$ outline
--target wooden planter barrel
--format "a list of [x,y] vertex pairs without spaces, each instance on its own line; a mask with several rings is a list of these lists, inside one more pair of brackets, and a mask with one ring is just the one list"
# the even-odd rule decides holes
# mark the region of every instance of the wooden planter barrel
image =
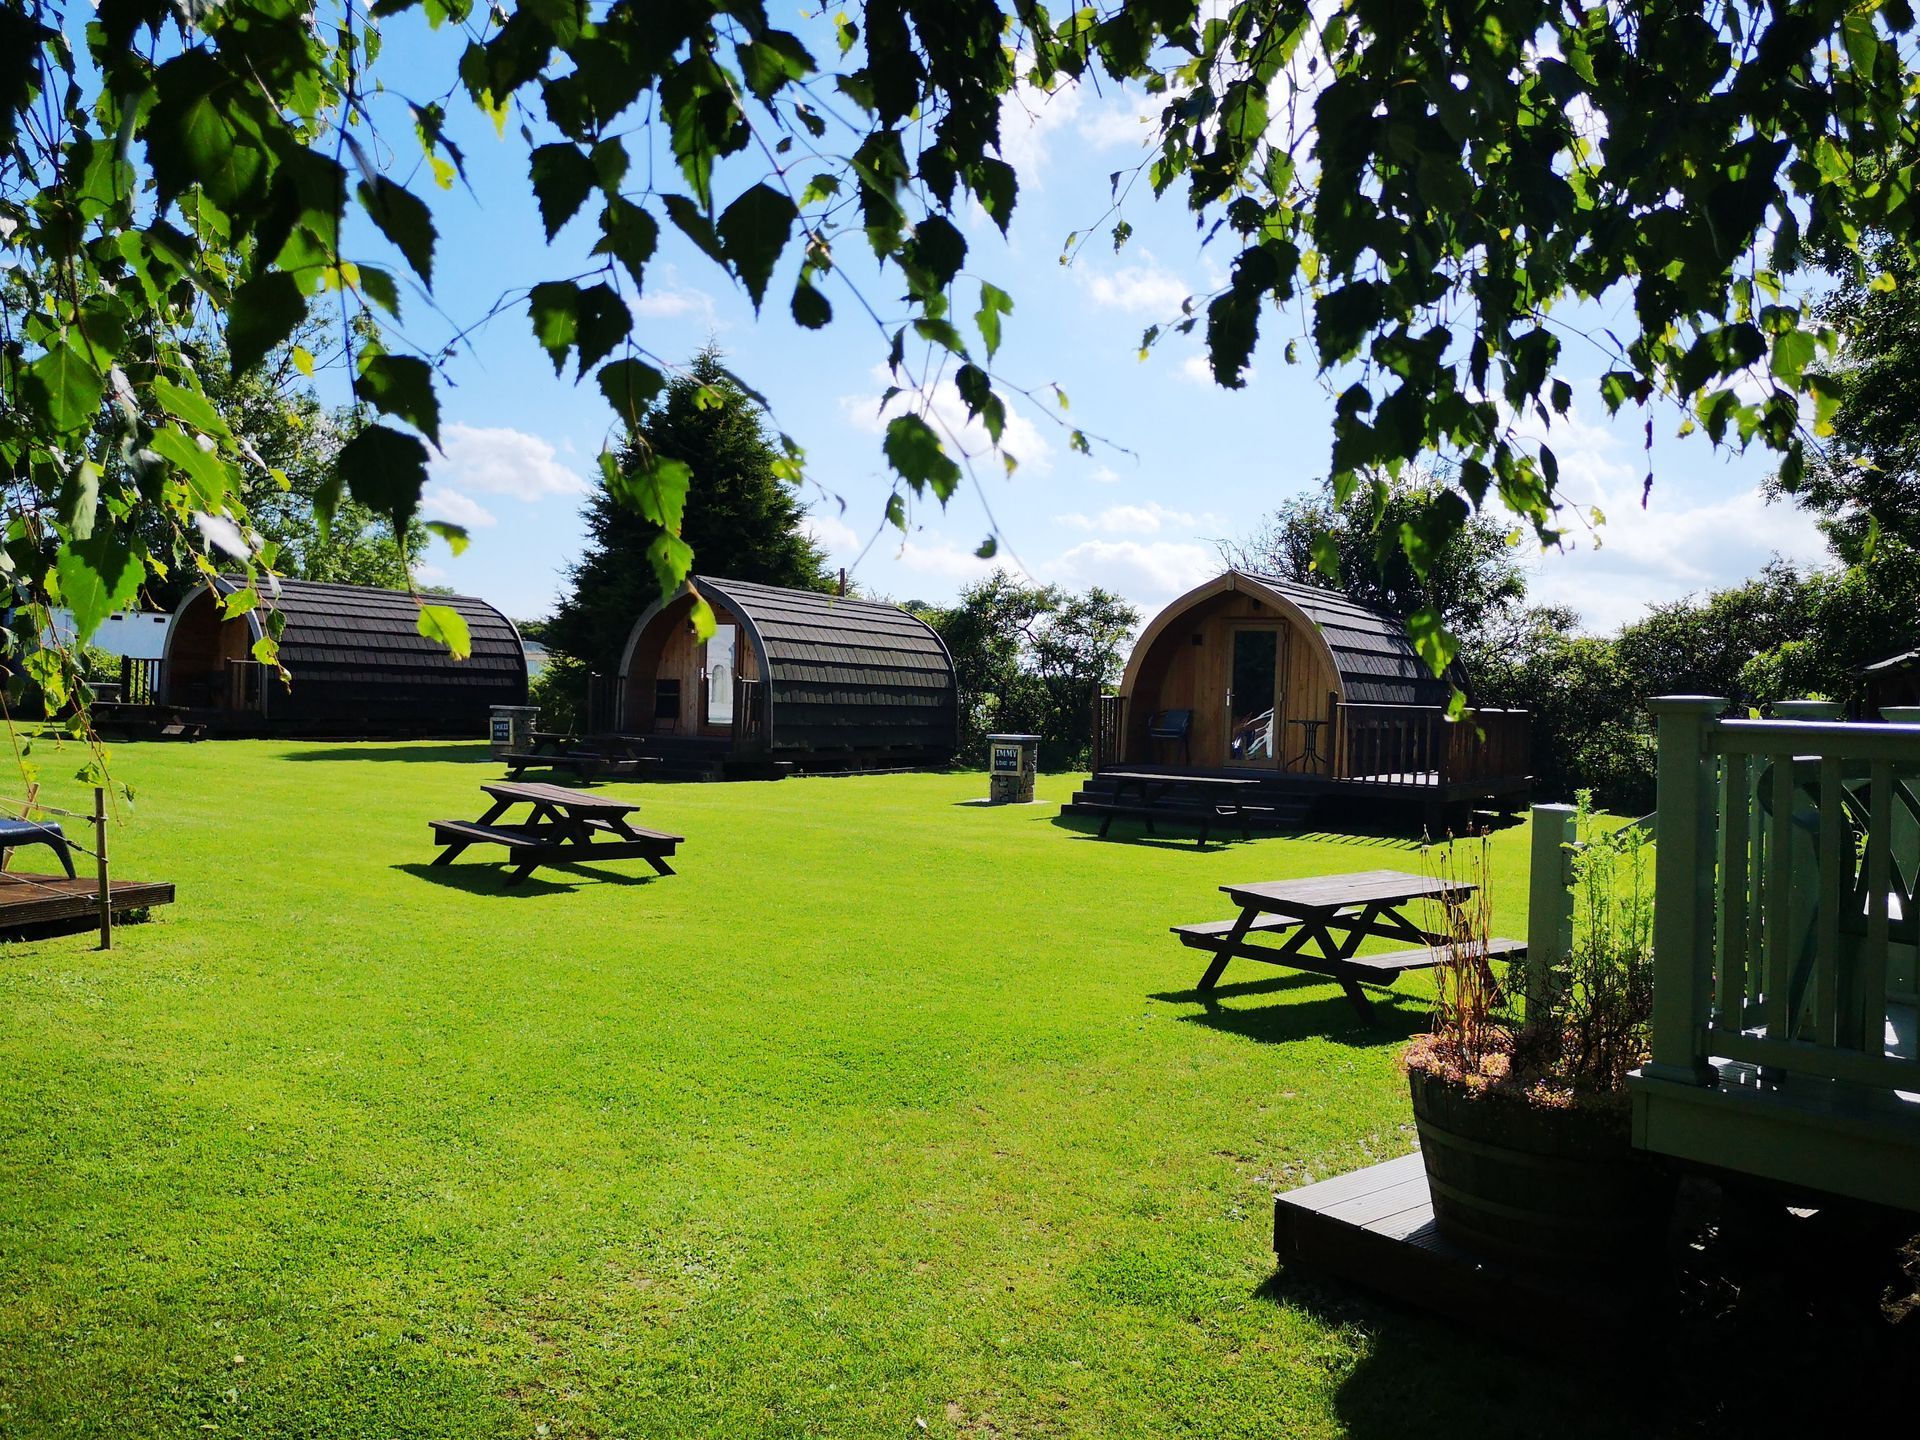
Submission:
[[1648,1260],[1657,1254],[1673,1196],[1672,1178],[1631,1147],[1631,1112],[1578,1106],[1559,1108],[1530,1104],[1522,1097],[1471,1090],[1453,1080],[1417,1069],[1409,1071],[1410,1088],[1436,1225],[1443,1236],[1485,1258],[1542,1270]]

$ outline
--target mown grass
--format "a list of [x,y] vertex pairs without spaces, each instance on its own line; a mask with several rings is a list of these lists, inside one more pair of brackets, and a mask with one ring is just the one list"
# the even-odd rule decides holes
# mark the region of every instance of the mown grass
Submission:
[[[176,881],[180,900],[100,954],[86,935],[0,947],[0,1434],[347,1436],[978,1435],[1035,1436],[1619,1433],[1604,1391],[1338,1287],[1274,1275],[1271,1192],[1412,1148],[1399,1045],[1424,1019],[1416,997],[1363,1028],[1333,986],[1239,969],[1213,1012],[1189,992],[1203,965],[1165,927],[1224,914],[1221,881],[1423,864],[1415,846],[1388,836],[1272,838],[1214,846],[1097,842],[1056,818],[1057,806],[983,808],[979,775],[810,779],[724,786],[634,786],[644,821],[687,835],[677,878],[650,880],[640,862],[541,877],[511,892],[479,852],[431,872],[427,819],[479,814],[478,781],[498,774],[480,746],[228,744],[119,747],[114,762],[139,802],[114,844],[120,874]],[[1525,828],[1493,839],[1499,929],[1524,934]]]

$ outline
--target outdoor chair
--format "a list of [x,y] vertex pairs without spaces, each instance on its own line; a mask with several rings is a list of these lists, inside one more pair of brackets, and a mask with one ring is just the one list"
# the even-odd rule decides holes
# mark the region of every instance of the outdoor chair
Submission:
[[57,822],[16,819],[0,819],[0,870],[5,870],[14,847],[33,844],[45,845],[54,850],[69,878],[77,878],[71,855],[70,843]]
[[1176,709],[1157,712],[1150,717],[1148,725],[1148,738],[1151,743],[1177,743],[1181,746],[1183,763],[1190,763],[1190,734],[1193,713],[1191,709]]

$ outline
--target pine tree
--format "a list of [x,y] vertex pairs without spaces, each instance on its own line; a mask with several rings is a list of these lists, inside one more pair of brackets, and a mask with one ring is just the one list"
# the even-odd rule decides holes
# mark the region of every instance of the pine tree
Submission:
[[[622,467],[634,464],[643,444],[662,457],[684,461],[694,471],[681,536],[694,548],[696,573],[823,592],[833,588],[824,555],[801,528],[806,509],[774,471],[779,452],[760,409],[728,371],[718,350],[709,346],[675,377],[619,454]],[[570,574],[571,589],[557,609],[550,631],[551,644],[604,674],[614,673],[635,620],[660,594],[646,548],[659,533],[658,527],[600,490],[585,507],[589,546]]]

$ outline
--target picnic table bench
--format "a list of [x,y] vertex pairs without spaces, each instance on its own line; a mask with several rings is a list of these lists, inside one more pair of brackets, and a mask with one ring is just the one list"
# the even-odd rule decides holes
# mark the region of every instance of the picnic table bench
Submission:
[[[1259,788],[1261,782],[1251,778],[1225,777],[1195,777],[1190,775],[1104,770],[1099,777],[1114,782],[1113,798],[1077,800],[1075,809],[1102,815],[1098,836],[1106,839],[1113,819],[1121,815],[1142,820],[1148,833],[1156,835],[1155,820],[1190,821],[1198,825],[1197,846],[1204,847],[1216,822],[1237,823],[1244,839],[1251,839],[1249,816],[1254,808],[1246,804],[1241,793]],[[1196,795],[1179,807],[1168,805],[1169,791],[1184,788],[1215,792],[1214,796]],[[1129,800],[1129,791],[1138,797]]]
[[[1247,959],[1326,976],[1336,981],[1365,1020],[1374,1018],[1362,985],[1388,989],[1401,975],[1445,963],[1446,934],[1414,924],[1403,911],[1414,902],[1433,902],[1452,913],[1477,889],[1470,883],[1387,870],[1273,882],[1222,885],[1220,889],[1241,908],[1238,915],[1230,919],[1169,927],[1184,944],[1214,957],[1195,989],[1203,993],[1213,990],[1231,959]],[[1525,955],[1525,942],[1495,937],[1486,946],[1487,959],[1511,960]],[[1374,938],[1413,942],[1409,947],[1384,953],[1359,954],[1361,943]],[[1280,943],[1253,943],[1254,936],[1277,938]]]
[[[512,870],[508,884],[520,883],[537,867],[626,858],[643,858],[663,877],[675,873],[667,861],[685,837],[636,826],[626,818],[640,807],[637,802],[601,796],[550,784],[495,782],[480,786],[496,802],[477,821],[437,820],[429,824],[444,848],[431,864],[446,865],[473,844],[497,844],[507,849]],[[528,820],[513,824],[497,824],[508,809],[521,803],[532,807]]]

